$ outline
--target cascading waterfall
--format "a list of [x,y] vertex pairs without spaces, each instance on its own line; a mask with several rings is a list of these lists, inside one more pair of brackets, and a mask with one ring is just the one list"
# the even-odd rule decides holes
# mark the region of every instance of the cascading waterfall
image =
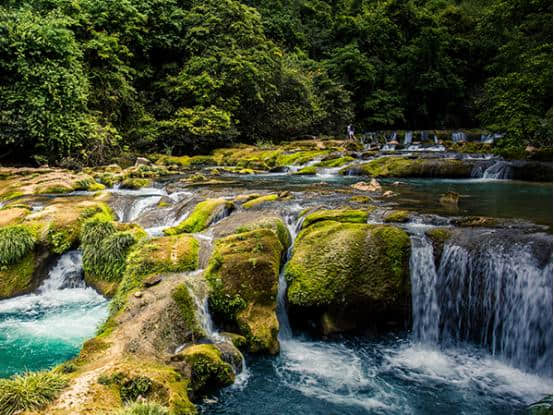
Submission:
[[0,377],[7,376],[27,370],[37,370],[46,368],[72,357],[77,353],[83,341],[89,337],[93,336],[98,324],[107,316],[107,300],[90,287],[86,287],[83,277],[81,255],[78,251],[71,251],[62,255],[51,269],[48,275],[36,292],[0,301],[0,361],[11,363],[1,367]]
[[543,263],[532,253],[528,243],[506,243],[500,240],[490,243],[482,243],[478,251],[451,243],[446,243],[437,270],[435,268],[432,245],[422,236],[414,236],[412,240],[411,276],[412,280],[413,322],[414,336],[420,341],[430,343],[453,344],[466,341],[478,344],[512,365],[538,374],[551,376],[552,366],[552,256]]
[[503,161],[497,161],[496,163],[486,169],[483,174],[482,178],[495,179],[510,179],[512,176],[512,168],[509,162]]

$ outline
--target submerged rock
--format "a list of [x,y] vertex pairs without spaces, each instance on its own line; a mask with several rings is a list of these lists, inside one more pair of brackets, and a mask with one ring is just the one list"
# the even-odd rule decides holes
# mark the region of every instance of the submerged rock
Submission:
[[355,327],[378,326],[385,322],[392,321],[403,322],[408,314],[410,288],[408,269],[410,242],[408,235],[402,230],[393,226],[371,225],[356,223],[341,223],[329,220],[318,222],[302,230],[296,241],[294,253],[286,268],[286,277],[289,284],[287,295],[290,304],[297,314],[305,310],[319,321],[325,331],[344,331]]
[[357,190],[368,192],[379,192],[383,189],[382,188],[380,184],[377,180],[373,179],[368,183],[369,182],[358,182],[350,186],[353,188]]

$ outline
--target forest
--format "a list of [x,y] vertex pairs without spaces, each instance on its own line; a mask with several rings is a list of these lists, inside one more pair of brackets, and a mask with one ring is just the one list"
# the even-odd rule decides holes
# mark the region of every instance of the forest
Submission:
[[306,135],[344,136],[346,124],[353,123],[360,130],[484,128],[504,134],[500,146],[552,146],[552,2],[545,0],[89,0],[4,0],[0,9],[0,158],[69,165],[73,163],[100,164],[124,152],[194,154],[231,143],[276,142]]

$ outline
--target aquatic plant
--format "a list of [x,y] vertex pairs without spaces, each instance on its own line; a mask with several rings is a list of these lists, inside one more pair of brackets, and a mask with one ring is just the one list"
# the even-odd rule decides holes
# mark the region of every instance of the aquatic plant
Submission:
[[0,413],[4,415],[12,415],[23,411],[40,409],[56,398],[62,389],[66,386],[67,382],[61,375],[50,372],[35,372],[22,375],[17,375],[10,379],[0,379]]

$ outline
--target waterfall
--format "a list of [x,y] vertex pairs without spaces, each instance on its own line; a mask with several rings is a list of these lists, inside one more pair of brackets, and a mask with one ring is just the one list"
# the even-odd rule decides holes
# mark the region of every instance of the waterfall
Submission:
[[439,312],[435,289],[429,289],[429,287],[435,287],[437,282],[437,274],[434,263],[433,248],[429,240],[423,235],[411,236],[412,248],[410,261],[412,294],[412,308],[413,322],[412,327],[416,338],[424,342],[435,343],[438,341],[438,328],[435,319]]
[[466,136],[464,132],[453,132],[452,135],[452,141],[455,142],[465,142],[466,140]]
[[407,131],[405,132],[404,141],[404,145],[406,146],[412,144],[413,135],[412,131]]
[[50,271],[46,280],[45,279],[37,291],[41,294],[45,294],[52,291],[68,288],[85,288],[85,283],[83,279],[82,258],[80,251],[70,251],[60,257],[54,266]]
[[[292,332],[286,308],[286,297],[287,285],[285,277],[285,267],[283,264],[279,276],[277,302],[277,315],[279,323],[279,340],[283,341],[292,338]],[[292,255],[295,237],[302,227],[303,217],[296,221],[293,216],[289,215],[285,219],[285,221],[291,237],[291,243],[286,253],[285,264],[286,264]]]
[[423,342],[449,344],[468,341],[479,345],[514,366],[537,373],[552,375],[552,245],[547,243],[539,248],[543,251],[549,248],[550,258],[542,261],[532,252],[533,241],[529,238],[519,243],[505,242],[504,237],[480,240],[476,250],[448,242],[444,248],[436,270],[432,247],[424,237],[413,237],[411,268],[414,337]]
[[496,163],[486,169],[483,173],[483,178],[496,179],[510,179],[512,176],[512,167],[510,163],[505,161],[497,161]]

